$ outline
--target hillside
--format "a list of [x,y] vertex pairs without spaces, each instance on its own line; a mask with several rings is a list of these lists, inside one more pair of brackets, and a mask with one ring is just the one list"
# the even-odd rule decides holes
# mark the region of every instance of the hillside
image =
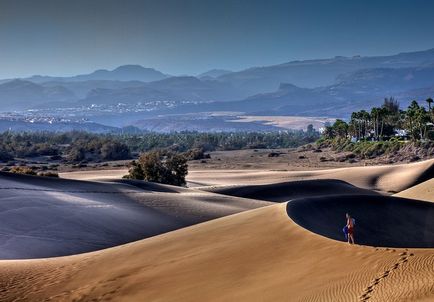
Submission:
[[224,82],[230,82],[236,87],[242,87],[247,93],[251,95],[263,92],[269,92],[273,91],[278,87],[280,83],[290,83],[301,87],[312,88],[322,86],[328,86],[334,84],[338,76],[342,74],[354,72],[361,69],[378,68],[402,68],[418,66],[434,62],[434,49],[405,53],[388,56],[366,57],[357,56],[351,57],[338,57],[327,59],[296,61],[286,63],[278,65],[252,68],[220,76],[218,79]]
[[55,81],[66,82],[85,81],[100,80],[123,81],[141,81],[146,82],[160,80],[166,78],[168,76],[152,68],[146,68],[140,65],[122,65],[112,70],[100,69],[88,74],[84,74],[68,77],[60,77],[42,76],[36,75],[26,79],[36,83],[41,83]]

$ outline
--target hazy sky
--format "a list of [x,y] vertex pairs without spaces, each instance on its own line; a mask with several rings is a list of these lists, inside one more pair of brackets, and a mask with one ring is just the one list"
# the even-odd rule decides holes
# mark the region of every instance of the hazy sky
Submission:
[[316,0],[257,1],[193,0],[116,0],[0,0],[0,78],[24,76],[36,74],[53,75],[69,75],[88,72],[101,68],[111,69],[123,64],[139,64],[173,74],[194,74],[214,68],[238,70],[248,67],[275,64],[300,59],[331,57],[337,55],[378,55],[434,48],[434,0]]

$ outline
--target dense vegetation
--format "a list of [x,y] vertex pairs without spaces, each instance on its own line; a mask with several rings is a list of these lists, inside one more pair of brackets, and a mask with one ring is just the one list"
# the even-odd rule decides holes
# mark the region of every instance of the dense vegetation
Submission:
[[400,110],[398,102],[393,98],[386,98],[382,106],[372,108],[370,112],[364,110],[352,113],[349,123],[339,119],[331,126],[326,127],[324,133],[324,137],[328,139],[333,138],[346,138],[351,136],[358,141],[362,140],[381,141],[388,140],[393,137],[399,136],[404,139],[409,139],[414,141],[421,140],[434,140],[434,130],[433,126],[434,116],[434,111],[432,107],[433,100],[430,98],[426,100],[428,106],[427,110],[424,106],[419,105],[417,101],[412,101],[407,110]]
[[[398,102],[392,98],[386,98],[382,106],[378,107],[372,108],[370,112],[364,110],[357,112],[353,112],[348,123],[339,119],[332,125],[325,128],[322,138],[316,142],[319,147],[331,147],[335,150],[340,151],[350,151],[362,158],[371,158],[385,154],[396,154],[404,149],[409,152],[413,152],[417,150],[422,152],[424,156],[430,156],[434,148],[434,129],[433,125],[434,117],[434,110],[432,107],[433,100],[430,98],[426,100],[427,108],[421,105],[416,101],[412,101],[407,110],[400,110]],[[420,156],[413,156],[416,159]]]
[[[290,131],[263,133],[259,132],[231,133],[209,133],[185,132],[165,134],[153,133],[116,135],[93,134],[82,132],[52,133],[48,132],[32,133],[23,133],[5,132],[0,134],[0,161],[9,161],[15,158],[24,158],[46,156],[53,160],[61,160],[65,162],[108,161],[112,160],[131,159],[132,155],[153,150],[166,149],[178,152],[186,152],[193,149],[205,151],[245,149],[254,148],[280,148],[295,147],[316,141],[320,134],[309,127],[308,131]],[[186,156],[192,159],[199,159],[201,155],[195,151]]]

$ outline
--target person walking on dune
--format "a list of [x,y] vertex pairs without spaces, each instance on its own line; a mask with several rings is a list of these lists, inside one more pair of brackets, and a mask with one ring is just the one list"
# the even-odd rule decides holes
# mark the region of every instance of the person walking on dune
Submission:
[[349,245],[350,244],[355,244],[354,237],[354,231],[355,221],[347,212],[346,215],[346,219],[347,221],[346,226],[348,234],[347,237]]

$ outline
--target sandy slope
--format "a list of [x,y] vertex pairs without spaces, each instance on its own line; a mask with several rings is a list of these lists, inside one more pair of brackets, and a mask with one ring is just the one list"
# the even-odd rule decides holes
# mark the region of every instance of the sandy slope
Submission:
[[407,198],[411,198],[421,200],[434,202],[434,178],[431,179],[415,186],[408,189],[395,194],[395,196]]
[[0,258],[7,259],[45,257],[68,255],[101,249],[145,238],[201,222],[266,205],[267,202],[237,198],[228,196],[223,197],[208,193],[194,190],[140,182],[106,183],[77,181],[18,175],[7,173],[0,173]]
[[434,254],[432,250],[416,249],[409,250],[351,246],[312,233],[296,225],[286,214],[285,204],[279,204],[215,220],[137,242],[93,253],[54,259],[22,261],[0,261],[0,301],[8,301],[12,299],[41,301],[46,299],[88,301],[92,300],[137,301],[362,301],[369,297],[369,301],[390,301],[430,299],[434,298],[433,284],[434,276]]
[[[216,169],[210,170],[191,170],[186,178],[190,186],[231,186],[260,185],[303,180],[322,179],[329,179],[340,180],[364,189],[374,190],[382,192],[395,193],[402,191],[424,181],[434,177],[434,159],[410,164],[375,166],[340,168],[321,170],[299,171],[273,170],[250,169],[246,170],[220,170]],[[126,174],[126,170],[96,170],[92,171],[82,171],[62,173],[59,175],[63,178],[83,180],[95,180],[119,178]]]
[[67,172],[59,173],[59,176],[62,178],[80,180],[101,180],[106,179],[121,178],[125,175],[128,174],[128,169],[113,169],[109,170],[99,170],[81,171]]
[[271,201],[281,202],[296,198],[308,196],[312,197],[312,196],[345,195],[357,194],[370,195],[378,195],[377,192],[356,187],[344,181],[331,179],[317,179],[315,180],[301,180],[288,182],[284,182],[260,185],[234,185],[216,186],[200,187],[200,190],[232,196],[234,196]]
[[374,166],[343,168],[323,170],[307,171],[274,171],[252,170],[216,170],[212,171],[204,170],[194,170],[189,173],[188,180],[192,182],[199,183],[205,186],[230,185],[243,185],[266,184],[300,180],[323,179],[332,179],[344,181],[361,188],[393,193],[399,192],[434,177],[434,159],[409,164],[382,166]]
[[[141,182],[113,183],[120,181],[106,179],[107,183],[35,179],[26,183],[20,178],[21,188],[12,190],[13,180],[5,192],[14,190],[5,201],[32,188],[60,188],[65,195],[84,194],[89,198],[93,194],[102,200],[114,195],[125,196],[125,204],[133,203],[154,210],[170,219],[190,221],[202,216],[203,221],[267,204],[263,201],[229,196],[236,195],[267,199],[281,201],[285,198],[303,198],[255,209],[194,225],[128,244],[89,253],[57,258],[25,260],[0,260],[0,301],[98,301],[103,300],[124,301],[434,301],[434,252],[432,248],[378,248],[366,246],[352,246],[334,239],[342,240],[343,215],[349,210],[356,218],[358,241],[378,245],[409,246],[434,246],[434,204],[373,194],[365,189],[373,188],[383,191],[393,191],[408,187],[432,177],[433,160],[409,165],[374,167],[301,172],[252,171],[246,172],[238,171],[224,175],[221,171],[205,174],[197,182],[227,185],[222,187],[197,189],[177,188]],[[406,191],[406,198],[420,197],[420,192],[429,192],[429,181]],[[113,189],[110,194],[99,195],[98,190],[107,186]],[[78,185],[83,192],[71,191],[71,184]],[[291,183],[287,181],[304,179],[309,181]],[[18,198],[13,202],[21,202],[22,198]],[[35,217],[29,212],[28,219]],[[339,197],[332,194],[345,193]],[[5,184],[3,176],[0,186]]]
[[383,196],[351,195],[312,197],[293,200],[288,203],[287,210],[290,217],[302,227],[331,239],[344,240],[342,220],[346,213],[350,213],[356,220],[356,234],[357,242],[362,245],[390,247],[434,248],[434,203],[402,198]]

